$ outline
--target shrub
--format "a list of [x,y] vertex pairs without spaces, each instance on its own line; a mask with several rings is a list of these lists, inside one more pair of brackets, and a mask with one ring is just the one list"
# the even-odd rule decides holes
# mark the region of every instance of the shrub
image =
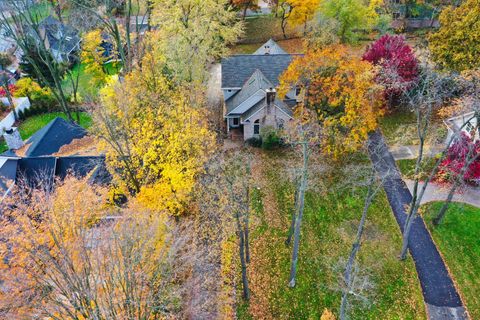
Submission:
[[18,110],[18,117],[20,120],[24,120],[25,119],[25,115],[24,111],[20,110],[19,112]]
[[270,126],[265,126],[267,127],[262,128],[261,132],[260,132],[262,144],[262,148],[268,150],[273,149],[279,147],[282,143],[282,141],[276,129]]
[[259,137],[254,137],[247,139],[245,142],[247,145],[258,148],[262,147],[262,139]]
[[369,46],[363,56],[364,60],[380,67],[381,69],[377,77],[376,81],[385,87],[384,95],[389,104],[390,108],[393,102],[401,95],[403,91],[411,87],[412,83],[418,78],[418,62],[412,48],[406,42],[404,36],[386,34]]
[[32,108],[37,107],[36,111],[32,112],[32,114],[36,114],[50,112],[58,111],[59,107],[58,103],[54,96],[49,88],[42,88],[38,83],[34,81],[30,78],[23,78],[18,80],[16,86],[15,97],[28,97],[31,103]]
[[[462,179],[468,184],[477,185],[480,183],[480,141],[476,141],[464,132],[462,132],[459,138],[449,147],[446,158],[442,162],[436,177],[437,180],[443,182],[450,182],[453,177],[458,175],[465,171],[463,175]],[[469,161],[471,164],[465,169]],[[470,153],[469,150],[473,150]]]

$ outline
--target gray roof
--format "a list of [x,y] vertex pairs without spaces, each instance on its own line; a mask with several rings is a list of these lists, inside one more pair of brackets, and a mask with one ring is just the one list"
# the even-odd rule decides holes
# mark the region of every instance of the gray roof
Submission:
[[222,88],[241,88],[245,83],[257,69],[261,71],[266,78],[275,86],[278,86],[280,76],[288,67],[294,57],[302,55],[276,54],[278,55],[236,55],[222,59]]
[[[256,104],[241,116],[243,122],[249,118],[254,114],[262,109],[262,108],[266,106],[266,98],[264,98]],[[276,106],[291,117],[293,117],[293,112],[291,107],[289,107],[286,103],[279,99],[275,99],[274,104]]]
[[57,117],[48,124],[34,134],[26,143],[30,145],[24,156],[31,157],[36,157],[50,155],[59,151],[62,146],[69,144],[75,139],[79,139],[83,137],[87,134],[86,130],[75,124],[70,123],[59,117]]
[[[234,110],[237,107],[253,96],[260,90],[264,91],[270,88],[275,87],[273,85],[265,76],[259,69],[256,69],[247,81],[243,85],[241,90],[236,94],[230,98],[226,102],[227,110],[227,114]],[[258,99],[254,99],[251,103],[250,107],[251,107],[260,100],[265,98],[265,92],[259,94]],[[245,112],[241,112],[238,114],[242,114]]]
[[252,54],[255,55],[272,55],[285,54],[289,54],[284,50],[272,39],[270,39],[258,49],[256,49],[258,50]]
[[46,18],[40,22],[39,27],[45,29],[45,33],[49,44],[51,48],[65,54],[69,54],[74,50],[81,40],[79,36],[77,31],[73,28],[60,22],[60,21],[50,15]]

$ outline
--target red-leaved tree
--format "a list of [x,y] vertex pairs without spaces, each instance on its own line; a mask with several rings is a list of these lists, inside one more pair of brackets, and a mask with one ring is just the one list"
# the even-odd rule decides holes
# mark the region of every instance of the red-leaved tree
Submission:
[[450,146],[446,157],[441,164],[437,176],[437,180],[444,182],[451,182],[454,176],[459,176],[465,182],[471,184],[476,184],[480,183],[480,140],[475,142],[474,139],[464,132],[462,132],[456,141]]
[[392,107],[397,99],[404,91],[409,89],[418,76],[418,62],[412,49],[406,42],[404,37],[399,35],[392,35],[386,34],[370,45],[364,54],[363,59],[370,62],[375,65],[379,66],[382,70],[379,72],[376,80],[385,87],[384,95],[389,107]]

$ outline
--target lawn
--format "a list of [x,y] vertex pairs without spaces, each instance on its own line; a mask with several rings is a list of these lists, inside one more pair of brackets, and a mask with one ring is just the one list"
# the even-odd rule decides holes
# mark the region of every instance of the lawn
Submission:
[[[251,243],[251,261],[249,268],[251,299],[248,305],[240,305],[237,311],[239,319],[319,319],[324,309],[328,308],[338,316],[340,301],[340,287],[343,264],[348,257],[362,210],[365,192],[363,187],[353,188],[342,180],[350,178],[349,173],[340,169],[350,164],[334,165],[329,169],[311,174],[310,185],[315,186],[307,192],[304,219],[302,223],[302,233],[296,287],[292,289],[287,287],[291,250],[285,244],[293,201],[293,185],[288,179],[288,168],[298,163],[290,154],[276,151],[268,153],[258,151],[256,155],[258,164],[254,166],[253,173],[261,187],[254,198],[262,203],[255,205],[255,217],[252,222]],[[412,261],[400,262],[397,258],[401,245],[400,232],[391,212],[385,195],[381,192],[370,210],[363,244],[359,256],[361,275],[373,287],[360,293],[367,301],[353,301],[350,311],[350,319],[425,319],[423,299]],[[325,160],[318,159],[311,164],[315,168],[325,165]]]
[[[90,96],[96,96],[100,87],[92,85],[92,75],[85,71],[86,66],[83,64],[76,64],[72,70],[72,74],[75,81],[78,74],[78,92],[81,97]],[[122,66],[119,64],[114,62],[110,62],[105,65],[106,72],[110,75],[116,75],[120,70]],[[62,85],[63,87],[68,93],[72,93],[73,90],[70,78],[64,78]]]
[[[380,127],[389,146],[398,145],[417,145],[419,142],[417,131],[416,117],[414,113],[406,110],[397,110],[389,113],[380,120]],[[447,133],[447,129],[441,119],[433,118],[428,131],[426,140],[427,144],[443,144]]]
[[[396,161],[398,167],[404,178],[410,179],[414,179],[415,175],[416,159],[403,159]],[[425,180],[431,173],[435,165],[438,160],[437,158],[425,158],[421,165],[420,176],[420,180]]]
[[[279,40],[284,39],[283,33],[281,27],[281,18],[276,18],[272,15],[266,15],[264,16],[252,17],[245,19],[245,33],[243,38],[246,43],[261,43],[266,41],[271,38]],[[289,38],[294,37],[298,37],[302,35],[301,30],[304,30],[301,27],[293,28],[287,25],[286,31]]]
[[480,225],[480,208],[476,208],[468,205],[456,203],[451,204],[443,221],[438,227],[433,227],[431,222],[443,203],[435,202],[427,205],[423,207],[424,216],[431,233],[453,276],[469,311],[472,319],[480,319],[480,279],[479,275],[480,265],[480,239],[479,235]]
[[[23,140],[25,141],[33,135],[33,134],[46,125],[56,117],[61,117],[67,119],[66,115],[61,112],[57,112],[53,113],[50,113],[38,115],[30,117],[20,123],[19,127],[19,131]],[[80,114],[80,125],[85,128],[89,128],[92,124],[91,116],[88,113],[82,112]],[[2,138],[0,145],[0,152],[5,152],[7,149],[7,147],[4,140]],[[73,114],[74,119],[76,120],[76,114]]]

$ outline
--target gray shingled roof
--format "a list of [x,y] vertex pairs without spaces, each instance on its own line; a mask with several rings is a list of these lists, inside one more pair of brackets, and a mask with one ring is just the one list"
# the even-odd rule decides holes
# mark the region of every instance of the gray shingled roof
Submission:
[[258,50],[252,54],[255,55],[268,55],[266,54],[272,55],[285,54],[289,54],[284,50],[272,39],[270,39],[258,49],[256,49]]
[[277,54],[279,55],[236,55],[222,59],[222,88],[241,88],[245,83],[258,68],[264,75],[274,86],[278,86],[279,82],[278,78],[289,66],[293,58],[300,55]]
[[50,15],[46,18],[40,22],[39,27],[44,28],[46,32],[46,36],[48,39],[49,44],[51,48],[58,51],[63,53],[68,54],[76,48],[81,39],[80,38],[77,31],[73,28],[60,22],[60,21]]
[[86,130],[75,124],[70,123],[59,117],[57,117],[48,124],[34,134],[26,143],[29,147],[25,154],[28,157],[36,157],[50,155],[59,151],[62,146],[69,144],[75,139],[79,139],[83,137],[87,134]]
[[[259,102],[242,115],[242,121],[246,120],[261,109],[266,106],[266,100],[265,98]],[[275,99],[274,105],[287,114],[291,117],[293,117],[293,113],[292,108],[287,105],[286,103],[279,99]]]
[[[239,92],[226,101],[227,110],[227,114],[228,114],[241,104],[251,97],[260,90],[264,90],[275,87],[273,85],[265,76],[260,70],[256,69],[248,80],[244,84]],[[262,99],[261,95],[259,99],[253,99],[252,104],[249,106],[251,107],[261,99]],[[263,95],[263,99],[266,96],[264,92]],[[243,112],[239,113],[242,114]]]

